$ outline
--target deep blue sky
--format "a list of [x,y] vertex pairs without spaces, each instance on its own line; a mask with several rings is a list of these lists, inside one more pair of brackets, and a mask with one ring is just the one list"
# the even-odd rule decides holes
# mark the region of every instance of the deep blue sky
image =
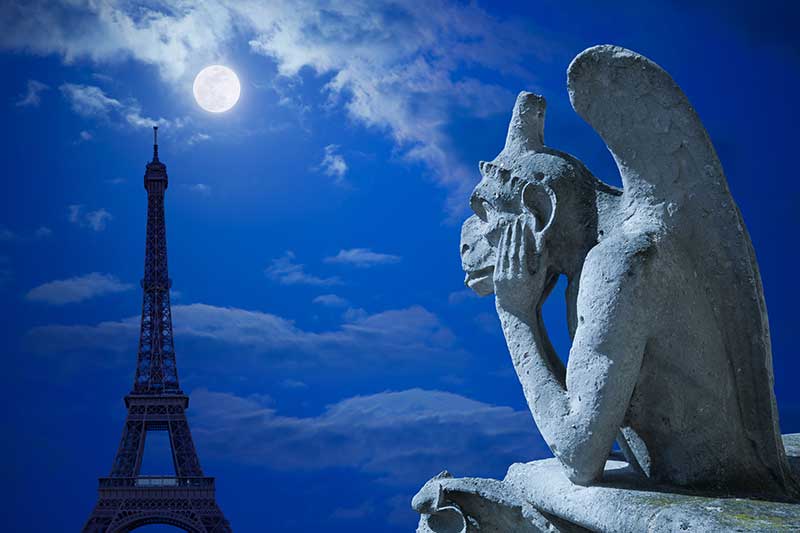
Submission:
[[[151,154],[150,122],[161,119],[161,155],[171,175],[166,207],[177,351],[182,387],[191,394],[190,419],[203,468],[217,479],[218,499],[237,532],[412,531],[416,520],[409,499],[428,478],[446,468],[457,474],[502,477],[509,463],[546,456],[513,373],[491,299],[478,300],[464,290],[458,255],[459,222],[466,214],[468,192],[478,179],[477,161],[492,159],[502,146],[514,95],[523,88],[548,98],[546,143],[581,158],[599,177],[618,185],[617,171],[601,140],[570,110],[564,73],[571,58],[589,45],[612,42],[643,53],[667,69],[686,92],[710,132],[756,247],[770,315],[777,394],[784,432],[800,431],[796,318],[799,185],[796,170],[800,49],[793,28],[798,17],[779,3],[750,7],[729,2],[614,3],[428,3],[307,0],[230,6],[212,0],[191,2],[67,2],[5,1],[0,5],[0,110],[4,192],[0,217],[0,281],[4,339],[2,471],[5,531],[77,531],[95,502],[97,478],[109,473],[125,414],[122,398],[133,382],[147,201],[141,178]],[[214,117],[195,106],[190,83],[200,68],[213,62],[232,66],[242,79],[242,99],[232,111]],[[552,297],[546,314],[560,353],[569,351],[562,304]]]

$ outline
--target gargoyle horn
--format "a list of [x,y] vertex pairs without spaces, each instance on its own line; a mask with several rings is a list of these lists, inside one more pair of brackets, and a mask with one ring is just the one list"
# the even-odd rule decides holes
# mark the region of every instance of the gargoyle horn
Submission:
[[528,92],[519,92],[513,111],[503,151],[498,156],[498,160],[507,157],[512,158],[525,152],[541,150],[544,144],[544,138],[543,133],[546,104],[544,97]]

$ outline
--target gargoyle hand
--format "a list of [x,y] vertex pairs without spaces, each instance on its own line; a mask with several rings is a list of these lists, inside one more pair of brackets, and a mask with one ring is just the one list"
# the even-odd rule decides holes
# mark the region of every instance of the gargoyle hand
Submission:
[[497,247],[496,263],[493,276],[497,310],[508,312],[525,319],[535,319],[538,302],[545,289],[546,274],[541,266],[541,255],[534,236],[533,228],[534,220],[528,215],[524,213],[515,217],[504,230]]

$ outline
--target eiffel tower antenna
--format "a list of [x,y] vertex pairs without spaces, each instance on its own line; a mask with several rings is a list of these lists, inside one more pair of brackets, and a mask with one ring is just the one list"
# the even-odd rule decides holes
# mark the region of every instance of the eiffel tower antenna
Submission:
[[[166,234],[164,215],[164,197],[168,184],[167,168],[158,158],[157,126],[153,126],[153,160],[146,165],[144,184],[148,198],[144,277],[141,281],[143,301],[136,370],[132,390],[124,399],[128,414],[110,475],[99,479],[99,494],[97,503],[83,529],[83,533],[127,533],[145,524],[162,524],[175,526],[194,533],[228,533],[233,531],[215,500],[215,478],[205,476],[199,462],[185,413],[190,398],[180,389],[174,348],[170,298],[171,279],[168,274]],[[169,434],[175,476],[143,476],[140,472],[147,433],[153,431],[165,431]]]

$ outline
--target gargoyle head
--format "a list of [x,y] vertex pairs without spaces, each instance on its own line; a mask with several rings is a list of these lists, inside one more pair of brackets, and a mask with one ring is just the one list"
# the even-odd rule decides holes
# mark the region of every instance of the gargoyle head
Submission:
[[[529,242],[543,243],[555,216],[556,196],[552,189],[540,180],[536,178],[529,180],[512,175],[510,171],[491,163],[481,162],[480,168],[483,178],[472,194],[470,202],[474,214],[466,220],[462,227],[461,240],[461,255],[463,268],[466,273],[465,283],[479,295],[484,296],[493,293],[493,274],[496,261],[496,250],[503,231],[514,218],[521,215],[528,216],[534,223],[531,227],[534,234],[529,236]],[[541,260],[540,254],[535,253],[530,255],[530,269],[537,269]]]
[[531,234],[525,240],[537,246],[527,255],[530,269],[550,268],[565,274],[569,251],[581,247],[585,236],[579,233],[587,226],[579,221],[596,216],[585,213],[595,209],[590,197],[596,180],[578,161],[566,154],[544,147],[543,132],[545,101],[543,97],[523,91],[518,97],[514,108],[504,149],[492,162],[481,162],[479,166],[482,178],[471,195],[470,206],[474,214],[463,223],[461,235],[461,261],[466,275],[465,284],[481,296],[494,293],[493,279],[498,241],[505,227],[518,216],[530,217]]

